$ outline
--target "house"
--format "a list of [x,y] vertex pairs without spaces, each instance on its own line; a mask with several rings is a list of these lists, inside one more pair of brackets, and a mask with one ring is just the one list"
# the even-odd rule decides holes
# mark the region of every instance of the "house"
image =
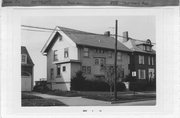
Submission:
[[130,65],[132,76],[137,80],[142,81],[144,80],[150,83],[154,81],[155,81],[156,77],[156,52],[153,48],[152,49],[153,45],[150,39],[148,39],[145,41],[141,41],[133,39],[129,37],[128,36],[128,32],[124,32],[123,35],[123,40],[120,41],[126,46],[133,51],[133,52],[131,56],[131,62],[130,60],[131,65]]
[[[112,36],[111,38],[109,32],[107,32],[103,35],[92,33],[77,30],[63,27],[56,27],[48,40],[44,46],[41,51],[43,55],[47,56],[47,81],[50,89],[55,90],[53,89],[58,89],[68,91],[70,90],[70,86],[71,78],[74,77],[77,71],[81,70],[84,74],[86,78],[92,80],[96,79],[103,80],[105,75],[105,71],[104,67],[106,66],[113,67],[114,65],[114,50],[115,40]],[[117,62],[118,68],[121,68],[121,76],[119,80],[130,74],[130,70],[129,69],[131,50],[126,47],[122,43],[118,42],[117,51],[118,49],[117,58]]]
[[21,46],[21,90],[24,91],[31,91],[33,88],[33,70],[34,64],[26,48],[27,47]]

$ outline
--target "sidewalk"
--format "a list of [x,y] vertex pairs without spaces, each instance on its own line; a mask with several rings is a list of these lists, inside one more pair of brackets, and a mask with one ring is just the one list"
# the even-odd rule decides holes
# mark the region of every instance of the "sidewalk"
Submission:
[[98,100],[89,99],[80,97],[70,97],[58,96],[45,94],[39,93],[32,92],[34,93],[30,93],[33,95],[48,99],[55,99],[62,102],[67,105],[70,106],[108,106],[112,105],[111,102],[102,101]]
[[[64,103],[65,104],[69,106],[136,106],[136,105],[140,106],[145,105],[151,105],[151,106],[156,104],[156,100],[151,100],[153,99],[149,100],[135,101],[130,100],[129,102],[123,103],[118,102],[118,101],[112,104],[111,102],[98,100],[90,99],[77,96],[79,97],[69,97],[61,96],[51,95],[45,94],[34,92],[30,93],[26,93],[29,94],[41,97],[47,99],[54,99]],[[141,94],[140,91],[139,94]]]

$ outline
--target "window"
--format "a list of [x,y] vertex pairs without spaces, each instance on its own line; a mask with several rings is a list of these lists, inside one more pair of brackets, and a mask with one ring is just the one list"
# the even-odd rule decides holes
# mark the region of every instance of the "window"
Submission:
[[99,65],[99,59],[97,58],[95,58],[95,65]]
[[105,62],[106,64],[105,59],[106,58],[100,58],[100,70],[103,71],[104,71],[105,67]]
[[58,57],[57,50],[54,50],[54,59],[52,60],[57,61],[58,61]]
[[111,58],[112,58],[112,51],[109,51],[108,53],[108,57]]
[[64,48],[64,58],[68,58],[69,57],[68,48]]
[[61,67],[58,63],[57,68],[57,76],[60,76],[61,72]]
[[84,48],[83,52],[84,50],[84,57],[89,57],[89,49],[88,48]]
[[118,78],[122,78],[120,79],[124,78],[124,68],[121,67],[123,66],[118,66],[117,69],[117,74]]
[[53,79],[54,77],[54,69],[52,67],[50,70],[50,79]]
[[144,64],[144,56],[139,55],[139,64]]
[[91,66],[87,66],[87,74],[91,74]]
[[82,66],[82,72],[85,73],[86,73],[86,66]]
[[118,61],[122,61],[122,54],[123,53],[119,52],[117,54],[117,59]]
[[27,61],[27,55],[25,54],[21,54],[21,63],[25,63],[26,65]]
[[152,65],[154,65],[154,57],[152,57]]
[[139,69],[138,71],[138,75],[139,79],[145,79],[146,78],[145,75],[145,70],[143,70]]
[[149,51],[151,51],[151,47],[150,46],[146,46],[146,50]]
[[66,66],[63,66],[63,72],[67,71],[66,70]]
[[151,65],[151,58],[152,57],[148,56],[148,65]]

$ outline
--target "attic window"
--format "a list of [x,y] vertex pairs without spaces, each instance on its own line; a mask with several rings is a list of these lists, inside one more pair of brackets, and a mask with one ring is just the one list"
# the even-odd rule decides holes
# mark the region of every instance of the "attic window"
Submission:
[[25,54],[21,54],[21,63],[27,64],[27,55]]
[[62,37],[59,33],[58,40],[59,41],[63,40],[62,39]]
[[53,60],[56,61],[58,61],[58,57],[57,50],[54,50]]

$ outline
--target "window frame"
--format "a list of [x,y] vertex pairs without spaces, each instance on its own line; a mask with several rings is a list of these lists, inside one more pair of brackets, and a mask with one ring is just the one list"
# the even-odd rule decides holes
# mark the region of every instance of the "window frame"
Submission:
[[154,57],[151,57],[151,65],[154,65]]
[[52,67],[50,70],[50,79],[53,80],[54,78],[54,69]]
[[122,61],[122,52],[117,52],[117,59],[118,61]]
[[54,50],[53,53],[53,61],[58,61],[58,53],[57,55],[58,50]]
[[69,56],[69,48],[64,48],[64,58],[68,58]]
[[63,66],[62,71],[65,72],[66,72],[66,66]]
[[113,54],[113,52],[112,51],[108,51],[108,57],[111,58],[112,58]]
[[[27,54],[21,54],[21,59],[21,63],[26,64],[27,64]],[[25,58],[24,57],[25,61],[22,61],[23,59],[23,55]]]
[[91,74],[91,66],[87,66],[86,72],[87,74]]
[[151,56],[148,56],[148,65],[151,65]]
[[[146,79],[146,70],[144,69],[138,69],[138,79]],[[143,73],[143,78],[141,74]]]
[[56,67],[57,71],[57,77],[60,77],[61,75],[61,65],[59,64],[58,63]]
[[139,55],[139,64],[145,64],[144,59],[145,59],[144,55]]
[[86,73],[86,66],[82,66],[82,72],[85,73]]
[[[83,49],[83,57],[89,57],[89,48],[85,47]],[[87,50],[86,51],[86,49],[87,49]],[[86,54],[87,54],[87,55],[86,56]]]

